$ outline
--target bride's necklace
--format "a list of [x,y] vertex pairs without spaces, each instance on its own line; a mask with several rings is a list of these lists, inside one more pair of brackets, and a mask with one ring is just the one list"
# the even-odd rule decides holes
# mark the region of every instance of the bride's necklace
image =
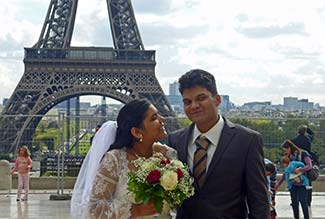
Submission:
[[146,156],[141,154],[140,156],[133,148],[130,148],[128,151],[129,154],[133,156],[137,159],[142,157],[143,158],[147,157]]
[[133,156],[137,159],[141,157],[133,150],[135,149],[130,148],[128,151],[129,154]]

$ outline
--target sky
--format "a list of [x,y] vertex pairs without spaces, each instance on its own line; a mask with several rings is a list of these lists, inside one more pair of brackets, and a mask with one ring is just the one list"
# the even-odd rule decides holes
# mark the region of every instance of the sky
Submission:
[[[246,102],[259,101],[272,101],[272,104],[283,104],[283,97],[297,97],[301,99],[305,98],[312,102],[325,106],[325,0],[305,1],[301,0],[274,0],[270,1],[252,0],[230,0],[224,1],[212,0],[132,0],[137,22],[145,48],[149,50],[156,50],[156,75],[164,91],[168,95],[168,84],[178,80],[182,74],[193,68],[200,68],[210,72],[215,76],[219,93],[230,96],[230,100],[237,105],[241,105]],[[0,98],[9,97],[13,92],[24,72],[23,57],[23,48],[33,46],[38,40],[50,1],[50,0],[12,0],[1,1],[0,14]],[[76,21],[71,46],[97,46],[112,47],[113,45],[105,0],[79,0]]]

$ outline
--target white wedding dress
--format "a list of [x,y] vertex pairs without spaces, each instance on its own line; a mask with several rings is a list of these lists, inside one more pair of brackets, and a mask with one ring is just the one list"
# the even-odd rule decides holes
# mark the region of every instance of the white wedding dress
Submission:
[[[127,173],[129,170],[128,166],[129,162],[127,159],[127,154],[125,149],[121,149],[117,150],[112,150],[106,153],[106,154],[97,173],[94,183],[93,189],[88,203],[81,214],[83,218],[127,219],[131,219],[131,203],[130,198],[127,192]],[[163,213],[154,215],[138,217],[136,219],[151,219],[155,218],[166,219],[171,219],[170,211],[165,209]]]

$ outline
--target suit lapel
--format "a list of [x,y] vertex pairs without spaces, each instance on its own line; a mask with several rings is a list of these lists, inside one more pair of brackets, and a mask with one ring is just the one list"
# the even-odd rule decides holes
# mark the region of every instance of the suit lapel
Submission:
[[189,139],[191,134],[194,127],[194,124],[191,124],[190,126],[185,129],[183,133],[179,136],[180,139],[184,139],[183,140],[179,146],[179,151],[178,149],[179,154],[178,156],[179,160],[180,160],[185,163],[188,164],[188,155],[187,157],[188,151]]
[[[184,139],[179,146],[178,153],[179,153],[178,156],[179,160],[185,163],[189,166],[188,159],[188,151],[189,141],[194,128],[195,123],[193,123],[188,127],[187,127],[179,137],[180,139]],[[199,186],[195,180],[194,182],[194,186],[196,191],[200,190]],[[193,174],[191,169],[189,169],[189,173],[193,178]]]
[[209,176],[214,168],[221,158],[222,158],[223,154],[233,138],[235,134],[234,129],[233,131],[234,126],[235,125],[228,120],[224,118],[225,122],[224,126],[222,130],[221,135],[219,140],[218,145],[216,149],[210,164],[208,168],[208,171],[206,177],[206,181]]

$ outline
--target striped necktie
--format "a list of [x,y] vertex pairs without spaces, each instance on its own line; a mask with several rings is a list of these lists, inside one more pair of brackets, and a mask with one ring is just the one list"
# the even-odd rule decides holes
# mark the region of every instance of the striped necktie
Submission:
[[209,146],[210,142],[205,136],[201,135],[194,141],[197,147],[197,148],[194,154],[193,170],[194,176],[194,177],[200,188],[202,188],[203,184],[205,180],[207,164],[207,150]]

